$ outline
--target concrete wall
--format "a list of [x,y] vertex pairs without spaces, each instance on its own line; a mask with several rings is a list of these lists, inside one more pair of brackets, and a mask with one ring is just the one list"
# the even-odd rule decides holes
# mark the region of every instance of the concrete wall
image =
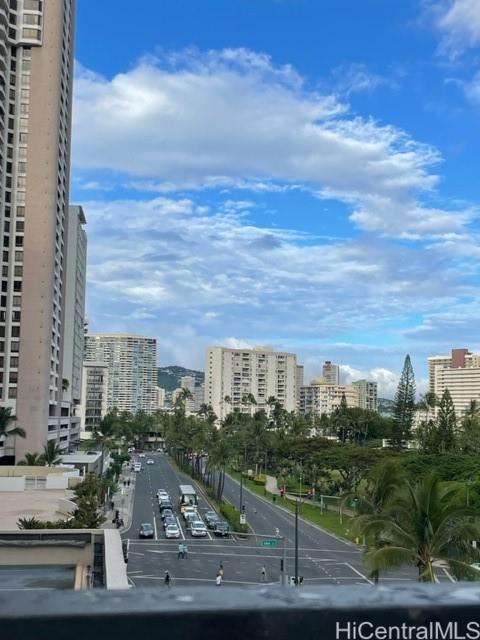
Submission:
[[25,489],[25,477],[0,477],[0,492],[23,492]]

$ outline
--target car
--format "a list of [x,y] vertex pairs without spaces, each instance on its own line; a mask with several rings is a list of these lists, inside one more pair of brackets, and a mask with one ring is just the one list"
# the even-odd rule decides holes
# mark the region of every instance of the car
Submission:
[[195,520],[190,523],[190,532],[193,538],[194,537],[203,537],[207,536],[207,529],[204,523],[200,520]]
[[152,465],[154,464],[154,460],[152,459],[148,459],[147,461],[147,465]]
[[170,499],[170,496],[167,491],[163,490],[164,489],[161,489],[157,490],[157,497],[159,500],[162,499]]
[[140,539],[144,539],[153,538],[154,536],[154,529],[151,523],[143,523],[140,528],[139,533],[139,537]]
[[163,521],[163,528],[166,529],[168,525],[173,524],[177,525],[177,522],[174,516],[172,516],[166,515]]
[[170,524],[166,527],[165,531],[165,535],[167,539],[174,538],[179,538],[180,536],[180,532],[179,528],[177,524]]
[[216,537],[229,537],[230,532],[230,528],[228,523],[226,521],[222,520],[217,520],[213,529],[213,532]]
[[198,516],[197,509],[193,506],[185,506],[182,513],[185,520],[187,520],[188,515],[191,514]]
[[187,528],[188,528],[190,523],[194,521],[198,521],[199,519],[199,517],[197,513],[187,513],[185,516],[185,520]]
[[160,513],[162,513],[166,510],[169,510],[173,512],[173,507],[172,503],[168,501],[164,501],[159,503],[159,507]]
[[142,470],[142,466],[141,463],[135,463],[133,469],[135,473],[140,472]]
[[204,517],[207,527],[213,529],[215,524],[215,522],[219,520],[219,517],[215,511],[210,511],[205,512]]
[[146,454],[144,453],[139,453],[139,458],[145,458],[146,456]]
[[166,508],[161,511],[161,517],[163,520],[168,517],[174,518],[172,517],[174,517],[172,509],[168,508]]

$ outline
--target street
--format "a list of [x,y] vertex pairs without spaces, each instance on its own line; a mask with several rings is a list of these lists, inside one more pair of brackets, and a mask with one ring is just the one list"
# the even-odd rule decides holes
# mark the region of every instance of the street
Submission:
[[[243,502],[252,534],[244,540],[234,536],[227,539],[217,538],[209,531],[206,538],[194,539],[186,532],[183,520],[177,508],[179,484],[192,484],[197,488],[200,515],[212,508],[200,487],[188,475],[175,471],[165,453],[148,453],[142,461],[142,471],[137,474],[132,521],[130,528],[123,533],[123,539],[130,539],[128,571],[129,579],[133,586],[163,585],[165,571],[169,571],[173,586],[215,585],[215,578],[221,563],[224,569],[223,586],[262,584],[262,568],[265,567],[264,583],[279,584],[283,541],[275,539],[277,534],[286,538],[286,575],[294,576],[294,515],[280,506],[275,505],[243,488]],[[372,583],[366,576],[359,548],[300,519],[298,528],[299,572],[305,584],[362,584],[367,586]],[[165,489],[171,495],[182,537],[176,540],[165,540],[156,494],[159,488]],[[238,507],[239,502],[239,484],[230,477],[226,477],[223,497]],[[382,581],[416,580],[413,569],[404,569],[382,575]],[[155,533],[155,540],[138,540],[138,531],[142,523],[152,523]],[[178,544],[184,542],[188,548],[187,559],[178,559]],[[258,536],[267,536],[273,546],[262,546],[263,538]],[[146,465],[147,458],[155,460],[153,465]],[[449,579],[440,571],[439,580]]]

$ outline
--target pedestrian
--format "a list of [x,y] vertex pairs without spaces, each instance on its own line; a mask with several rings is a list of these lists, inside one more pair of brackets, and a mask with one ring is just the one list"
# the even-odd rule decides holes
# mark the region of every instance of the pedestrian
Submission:
[[299,576],[299,586],[301,586],[302,585],[304,580],[303,576]]
[[167,587],[170,587],[171,582],[171,578],[169,573],[167,569],[165,572],[164,583]]
[[274,505],[276,502],[276,495],[274,494],[272,494],[272,501]]
[[184,545],[181,543],[179,543],[178,548],[178,559],[183,559],[185,554],[184,549]]
[[261,582],[265,582],[266,580],[266,570],[265,565],[263,565],[261,571]]
[[221,577],[223,581],[224,573],[223,563],[220,563],[218,573]]
[[221,586],[222,582],[222,577],[219,572],[218,574],[217,572],[216,581],[216,586]]
[[131,481],[132,480],[128,479],[127,484],[128,487],[130,487]]
[[187,545],[185,544],[183,544],[184,558],[187,559],[188,549]]
[[125,488],[127,484],[126,480],[123,480],[123,484]]
[[113,500],[110,503],[110,507],[112,511],[114,510],[115,506],[115,504]]

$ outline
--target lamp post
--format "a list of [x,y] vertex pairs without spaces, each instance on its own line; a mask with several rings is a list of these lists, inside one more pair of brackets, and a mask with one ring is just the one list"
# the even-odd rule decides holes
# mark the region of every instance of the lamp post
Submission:
[[239,504],[239,512],[242,513],[243,497],[243,472],[241,471],[240,481],[240,485]]
[[295,568],[294,566],[295,572],[295,586],[298,586],[299,582],[298,566],[299,562],[298,551],[298,514],[299,502],[300,501],[296,500],[295,505]]

